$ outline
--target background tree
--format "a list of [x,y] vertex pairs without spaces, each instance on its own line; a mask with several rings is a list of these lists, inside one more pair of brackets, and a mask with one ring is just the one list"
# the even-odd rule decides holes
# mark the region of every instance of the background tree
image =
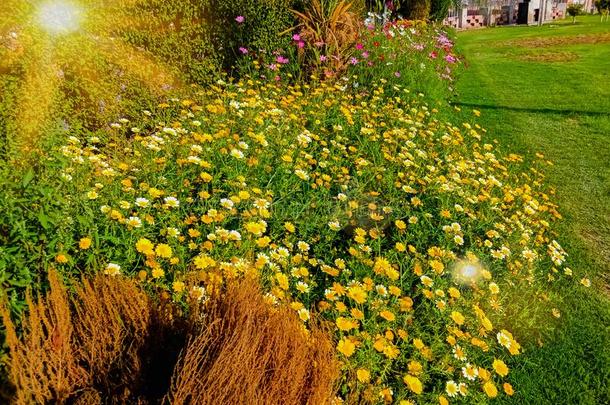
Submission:
[[597,0],[595,3],[595,7],[596,7],[601,16],[601,21],[608,21],[608,17],[610,13],[610,0]]
[[573,3],[569,5],[568,5],[566,9],[567,14],[572,17],[572,22],[575,23],[576,16],[580,14],[581,14],[583,8],[583,4]]
[[431,7],[431,0],[405,0],[400,2],[396,7],[396,12],[406,18],[413,20],[426,20],[429,18]]
[[454,9],[456,10],[460,8],[462,3],[461,0],[431,0],[430,11],[429,16],[430,20],[436,21],[440,21],[444,20],[447,16],[450,9]]

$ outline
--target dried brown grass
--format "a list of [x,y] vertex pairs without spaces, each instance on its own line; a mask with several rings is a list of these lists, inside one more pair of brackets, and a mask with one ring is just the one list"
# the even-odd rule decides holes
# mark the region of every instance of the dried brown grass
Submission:
[[49,271],[50,289],[48,294],[35,300],[28,294],[28,314],[22,319],[20,335],[4,304],[1,309],[9,350],[7,363],[8,377],[14,388],[11,404],[52,403],[96,404],[109,403],[231,404],[236,403],[262,404],[297,403],[328,404],[334,396],[338,367],[330,334],[319,325],[306,332],[294,312],[287,308],[270,306],[264,300],[256,280],[249,279],[229,285],[225,290],[212,296],[205,305],[186,317],[172,303],[155,301],[134,282],[125,278],[101,276],[82,281],[70,294],[56,271]]
[[123,391],[135,381],[139,373],[139,350],[144,346],[151,317],[149,297],[131,282],[123,279],[99,276],[90,281],[85,280],[74,294],[69,294],[56,271],[49,271],[50,292],[45,296],[34,300],[28,293],[27,301],[29,312],[21,321],[22,337],[19,337],[6,307],[2,308],[3,321],[6,328],[6,342],[9,348],[8,366],[9,378],[15,389],[14,404],[45,403],[62,403],[69,400],[76,400],[82,395],[89,397],[101,386],[103,392]]
[[293,311],[285,307],[272,307],[265,302],[256,279],[247,279],[240,283],[229,285],[222,296],[211,299],[205,311],[206,321],[201,331],[190,340],[177,366],[168,398],[171,404],[230,404],[234,403],[261,404],[323,404],[330,403],[335,394],[334,386],[339,370],[329,333],[316,325],[310,333],[305,330]]

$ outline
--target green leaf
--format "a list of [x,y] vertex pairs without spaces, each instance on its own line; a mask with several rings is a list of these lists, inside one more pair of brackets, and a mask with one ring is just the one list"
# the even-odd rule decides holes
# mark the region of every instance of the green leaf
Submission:
[[43,211],[40,211],[38,214],[38,220],[45,230],[47,230],[49,229],[49,225],[50,219]]
[[22,187],[25,188],[28,186],[33,179],[35,175],[33,170],[31,167],[25,174],[22,180]]

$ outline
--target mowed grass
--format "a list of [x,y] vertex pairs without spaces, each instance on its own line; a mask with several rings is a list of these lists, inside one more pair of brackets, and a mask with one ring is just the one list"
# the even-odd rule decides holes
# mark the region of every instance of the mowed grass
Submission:
[[570,255],[570,265],[577,273],[585,271],[594,283],[590,291],[561,284],[551,294],[560,298],[561,325],[552,335],[547,337],[542,347],[531,346],[513,372],[513,382],[518,391],[513,400],[519,403],[553,404],[610,403],[610,97],[610,23],[601,23],[597,16],[580,16],[575,25],[568,21],[537,27],[504,27],[458,33],[458,43],[469,65],[460,79],[455,103],[465,110],[476,109],[482,112],[480,122],[500,143],[502,151],[520,153],[526,157],[525,165],[537,153],[543,153],[554,164],[546,169],[547,184],[554,188],[564,219],[558,227],[558,239]]

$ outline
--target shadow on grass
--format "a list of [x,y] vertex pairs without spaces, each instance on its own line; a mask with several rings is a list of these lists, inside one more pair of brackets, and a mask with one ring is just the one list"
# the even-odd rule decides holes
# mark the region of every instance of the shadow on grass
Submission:
[[454,106],[475,108],[480,109],[497,110],[514,111],[519,112],[548,114],[571,115],[609,116],[610,118],[610,112],[606,111],[593,111],[570,109],[542,108],[519,107],[477,103],[463,102],[451,102],[450,104]]

